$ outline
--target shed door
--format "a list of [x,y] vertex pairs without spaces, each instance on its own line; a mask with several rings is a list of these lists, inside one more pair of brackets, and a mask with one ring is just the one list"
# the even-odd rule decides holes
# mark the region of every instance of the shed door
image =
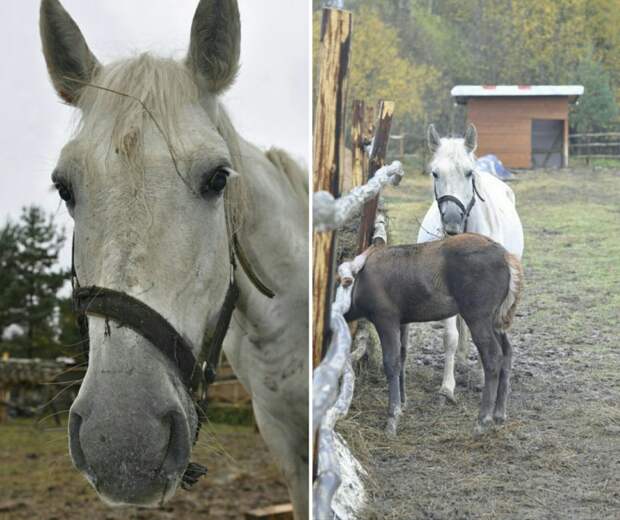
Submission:
[[535,120],[532,120],[531,142],[532,150],[532,168],[559,168],[564,166],[563,162],[564,142],[564,120]]

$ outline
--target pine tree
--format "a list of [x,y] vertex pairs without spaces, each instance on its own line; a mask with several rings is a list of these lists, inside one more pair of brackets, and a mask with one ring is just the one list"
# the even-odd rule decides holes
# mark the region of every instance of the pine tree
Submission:
[[9,221],[4,226],[0,231],[0,342],[5,328],[14,323],[16,318],[16,310],[13,305],[16,301],[17,283],[16,269],[17,265],[18,245],[18,227]]
[[68,279],[69,273],[58,267],[58,257],[65,240],[64,230],[57,228],[52,216],[47,217],[41,208],[32,206],[23,209],[19,221],[16,226],[7,225],[7,229],[12,229],[17,247],[7,264],[7,268],[3,275],[9,282],[8,289],[0,293],[0,314],[7,317],[5,326],[11,323],[19,325],[25,332],[24,336],[14,341],[11,350],[14,355],[24,355],[28,357],[48,357],[58,355],[60,349],[57,341],[59,304],[58,293]]
[[610,75],[597,60],[596,61],[591,54],[579,63],[576,73],[576,82],[584,86],[584,94],[574,108],[571,117],[571,126],[579,133],[605,131],[618,115],[618,109],[611,84]]

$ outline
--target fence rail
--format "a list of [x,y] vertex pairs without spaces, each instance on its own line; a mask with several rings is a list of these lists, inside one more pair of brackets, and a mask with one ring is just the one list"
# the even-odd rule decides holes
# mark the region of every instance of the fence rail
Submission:
[[611,158],[620,159],[620,132],[601,132],[597,133],[578,133],[569,135],[569,145],[570,155],[574,157],[585,157],[588,162],[592,158]]

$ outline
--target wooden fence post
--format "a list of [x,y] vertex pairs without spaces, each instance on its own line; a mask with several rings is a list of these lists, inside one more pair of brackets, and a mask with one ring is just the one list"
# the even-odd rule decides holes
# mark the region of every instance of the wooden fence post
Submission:
[[354,100],[352,107],[352,126],[351,131],[352,153],[352,165],[351,188],[361,186],[364,182],[366,177],[365,173],[367,170],[367,162],[364,143],[365,139],[364,125],[366,113],[365,108],[365,102],[358,100]]
[[[369,160],[369,164],[368,179],[372,178],[376,171],[384,165],[394,108],[394,103],[390,101],[380,101],[378,109],[379,115],[376,132],[374,136],[371,154]],[[373,230],[379,195],[364,204],[358,238],[358,252],[364,251],[370,244]]]
[[375,131],[375,107],[369,104],[366,107],[365,121],[364,124],[364,140],[370,141],[374,135]]
[[[320,62],[319,66],[320,74],[316,106],[313,151],[313,191],[327,191],[336,197],[339,196],[339,177],[343,163],[344,134],[343,129],[351,35],[352,16],[350,12],[332,9],[324,9],[322,13]],[[329,320],[333,296],[335,251],[335,232],[313,232],[313,366],[318,366],[330,337]]]

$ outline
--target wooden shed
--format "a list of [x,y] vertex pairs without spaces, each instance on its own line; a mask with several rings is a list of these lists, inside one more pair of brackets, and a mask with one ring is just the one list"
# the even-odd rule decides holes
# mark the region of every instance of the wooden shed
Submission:
[[467,120],[476,126],[478,133],[478,156],[494,154],[509,168],[564,167],[568,165],[568,131],[569,103],[575,103],[584,90],[583,86],[575,85],[554,86],[550,85],[487,85],[483,86],[467,85],[458,85],[452,89],[451,94],[458,104],[467,105]]

